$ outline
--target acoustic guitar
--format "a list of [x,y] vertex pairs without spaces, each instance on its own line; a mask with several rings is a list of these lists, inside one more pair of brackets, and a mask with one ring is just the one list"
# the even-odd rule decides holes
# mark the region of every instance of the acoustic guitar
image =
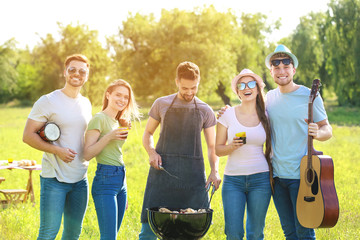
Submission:
[[[303,227],[310,228],[330,228],[335,226],[338,220],[339,214],[339,205],[334,182],[334,165],[331,157],[317,151],[313,147],[313,137],[308,134],[308,150],[307,155],[302,158],[300,166],[300,183],[296,207],[297,215],[299,222]],[[308,107],[308,119],[309,123],[313,122],[313,103],[317,95],[320,84],[320,80],[316,78],[313,82]]]

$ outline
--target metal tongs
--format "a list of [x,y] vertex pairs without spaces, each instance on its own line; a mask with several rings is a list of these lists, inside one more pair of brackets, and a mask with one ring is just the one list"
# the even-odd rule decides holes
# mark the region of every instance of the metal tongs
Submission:
[[[209,191],[211,186],[212,186],[212,189],[209,202],[208,203],[207,208],[211,207],[210,206],[210,203],[212,199],[213,195],[215,192],[215,187],[214,183],[210,183],[212,184],[209,184],[206,190],[206,194],[208,194]],[[204,202],[202,204],[202,209],[207,199],[207,197],[205,197]]]
[[159,169],[167,173],[168,175],[177,179],[180,179],[178,177],[170,173],[161,165],[159,165]]

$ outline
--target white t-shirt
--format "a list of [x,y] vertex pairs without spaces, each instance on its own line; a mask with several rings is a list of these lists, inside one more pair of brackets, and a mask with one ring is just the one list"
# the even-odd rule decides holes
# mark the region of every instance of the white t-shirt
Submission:
[[263,146],[266,140],[266,134],[264,129],[261,123],[254,127],[247,127],[241,124],[237,119],[235,113],[235,108],[231,106],[218,120],[218,122],[227,128],[227,134],[228,144],[232,143],[234,137],[236,133],[241,132],[246,132],[246,144],[233,151],[228,157],[227,163],[225,167],[224,174],[227,175],[247,175],[270,171],[263,151]]
[[59,182],[73,183],[77,182],[85,178],[88,166],[88,161],[83,160],[84,135],[88,123],[92,117],[91,102],[80,94],[75,98],[71,98],[66,95],[60,90],[56,90],[39,98],[35,103],[28,117],[30,119],[40,122],[54,122],[60,127],[61,134],[60,138],[51,144],[63,147],[67,147],[77,152],[75,159],[71,163],[66,163],[57,156],[55,154],[44,152],[42,162],[42,169],[41,176],[45,178],[51,178],[56,177]]

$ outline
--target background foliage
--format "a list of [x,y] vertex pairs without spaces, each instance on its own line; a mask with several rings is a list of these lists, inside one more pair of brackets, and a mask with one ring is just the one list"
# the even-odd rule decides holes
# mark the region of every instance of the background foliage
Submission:
[[[202,80],[199,96],[205,100],[217,100],[228,104],[236,96],[232,96],[229,81],[244,68],[250,68],[264,79],[268,90],[275,87],[264,64],[264,57],[275,49],[275,44],[266,40],[268,35],[280,26],[280,19],[276,22],[268,22],[266,16],[260,13],[252,14],[237,14],[231,11],[219,12],[212,6],[187,11],[176,9],[163,11],[158,19],[154,15],[130,14],[119,26],[118,34],[108,37],[106,46],[102,45],[98,39],[98,31],[89,29],[86,25],[63,25],[58,23],[60,37],[56,38],[50,34],[40,38],[41,42],[32,49],[16,49],[16,39],[10,39],[0,46],[0,102],[4,103],[16,99],[23,103],[31,104],[41,95],[63,86],[63,62],[68,55],[75,53],[85,54],[91,61],[90,79],[83,92],[95,106],[101,102],[103,91],[108,82],[120,78],[130,81],[138,98],[146,101],[173,92],[175,88],[174,80],[176,66],[183,61],[192,61],[200,66]],[[295,76],[295,82],[309,86],[314,78],[322,79],[323,89],[332,96],[337,96],[338,105],[359,106],[360,102],[360,0],[331,0],[326,12],[311,13],[302,17],[299,25],[290,35],[279,42],[287,45],[298,58],[300,63]]]

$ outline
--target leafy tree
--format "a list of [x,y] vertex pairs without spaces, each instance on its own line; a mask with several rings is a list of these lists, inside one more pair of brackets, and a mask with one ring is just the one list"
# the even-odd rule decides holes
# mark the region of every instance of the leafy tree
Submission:
[[16,88],[14,92],[14,97],[19,100],[26,104],[32,100],[37,98],[37,91],[34,91],[38,85],[38,81],[39,77],[37,74],[37,70],[35,66],[31,62],[32,57],[30,52],[27,50],[20,50],[19,52],[20,60],[17,66],[16,70],[18,74],[16,85]]
[[16,87],[16,83],[18,74],[16,70],[17,65],[19,60],[18,57],[18,53],[16,49],[16,43],[15,39],[10,39],[0,46],[0,102],[4,102],[12,100]]
[[325,39],[324,46],[327,50],[325,57],[327,59],[326,64],[326,69],[329,73],[330,78],[338,99],[339,105],[360,105],[360,79],[359,75],[360,71],[360,0],[340,0],[338,1],[332,0],[329,5],[329,9],[327,13],[327,20],[325,32]]
[[237,53],[237,72],[239,73],[242,69],[247,68],[251,69],[255,73],[262,77],[266,86],[268,90],[272,89],[274,85],[273,81],[268,81],[267,79],[269,71],[265,65],[265,57],[276,48],[274,45],[266,41],[266,37],[270,34],[276,29],[280,28],[280,21],[278,20],[272,23],[269,23],[266,15],[259,13],[251,14],[247,14],[243,13],[238,21],[240,21],[239,25],[241,28],[242,33],[241,37],[242,41],[240,41],[234,46]]
[[108,83],[106,79],[111,68],[111,61],[108,55],[108,51],[104,49],[98,39],[98,32],[95,30],[89,30],[86,25],[81,25],[73,26],[71,25],[63,26],[58,22],[59,30],[60,40],[56,40],[50,33],[44,38],[42,38],[42,43],[35,47],[33,51],[33,64],[37,70],[37,74],[39,78],[37,82],[37,97],[43,94],[45,94],[55,89],[63,87],[64,83],[63,73],[64,69],[63,63],[67,56],[77,53],[83,54],[89,58],[91,66],[89,80],[85,85],[83,93],[87,96],[93,104],[101,104],[103,92]]
[[294,77],[294,81],[298,83],[306,86],[311,87],[313,79],[320,78],[323,86],[325,88],[329,81],[326,71],[322,71],[325,65],[324,51],[323,46],[323,35],[321,31],[324,27],[326,19],[325,13],[311,13],[306,16],[300,18],[300,24],[296,28],[294,32],[288,37],[286,43],[294,54],[298,57],[299,65],[296,74]]
[[114,61],[122,75],[131,82],[137,95],[158,97],[158,96],[171,93],[175,91],[175,85],[174,81],[176,68],[179,63],[183,61],[191,61],[195,63],[200,67],[201,73],[200,95],[211,95],[217,87],[219,80],[225,79],[228,81],[235,74],[235,54],[231,50],[231,42],[234,41],[234,17],[230,12],[224,13],[218,13],[213,6],[203,9],[197,9],[191,12],[176,9],[169,11],[163,9],[160,20],[156,20],[153,15],[145,16],[138,14],[130,15],[120,31],[118,36],[120,40],[115,40],[115,36],[109,41],[115,51]]

